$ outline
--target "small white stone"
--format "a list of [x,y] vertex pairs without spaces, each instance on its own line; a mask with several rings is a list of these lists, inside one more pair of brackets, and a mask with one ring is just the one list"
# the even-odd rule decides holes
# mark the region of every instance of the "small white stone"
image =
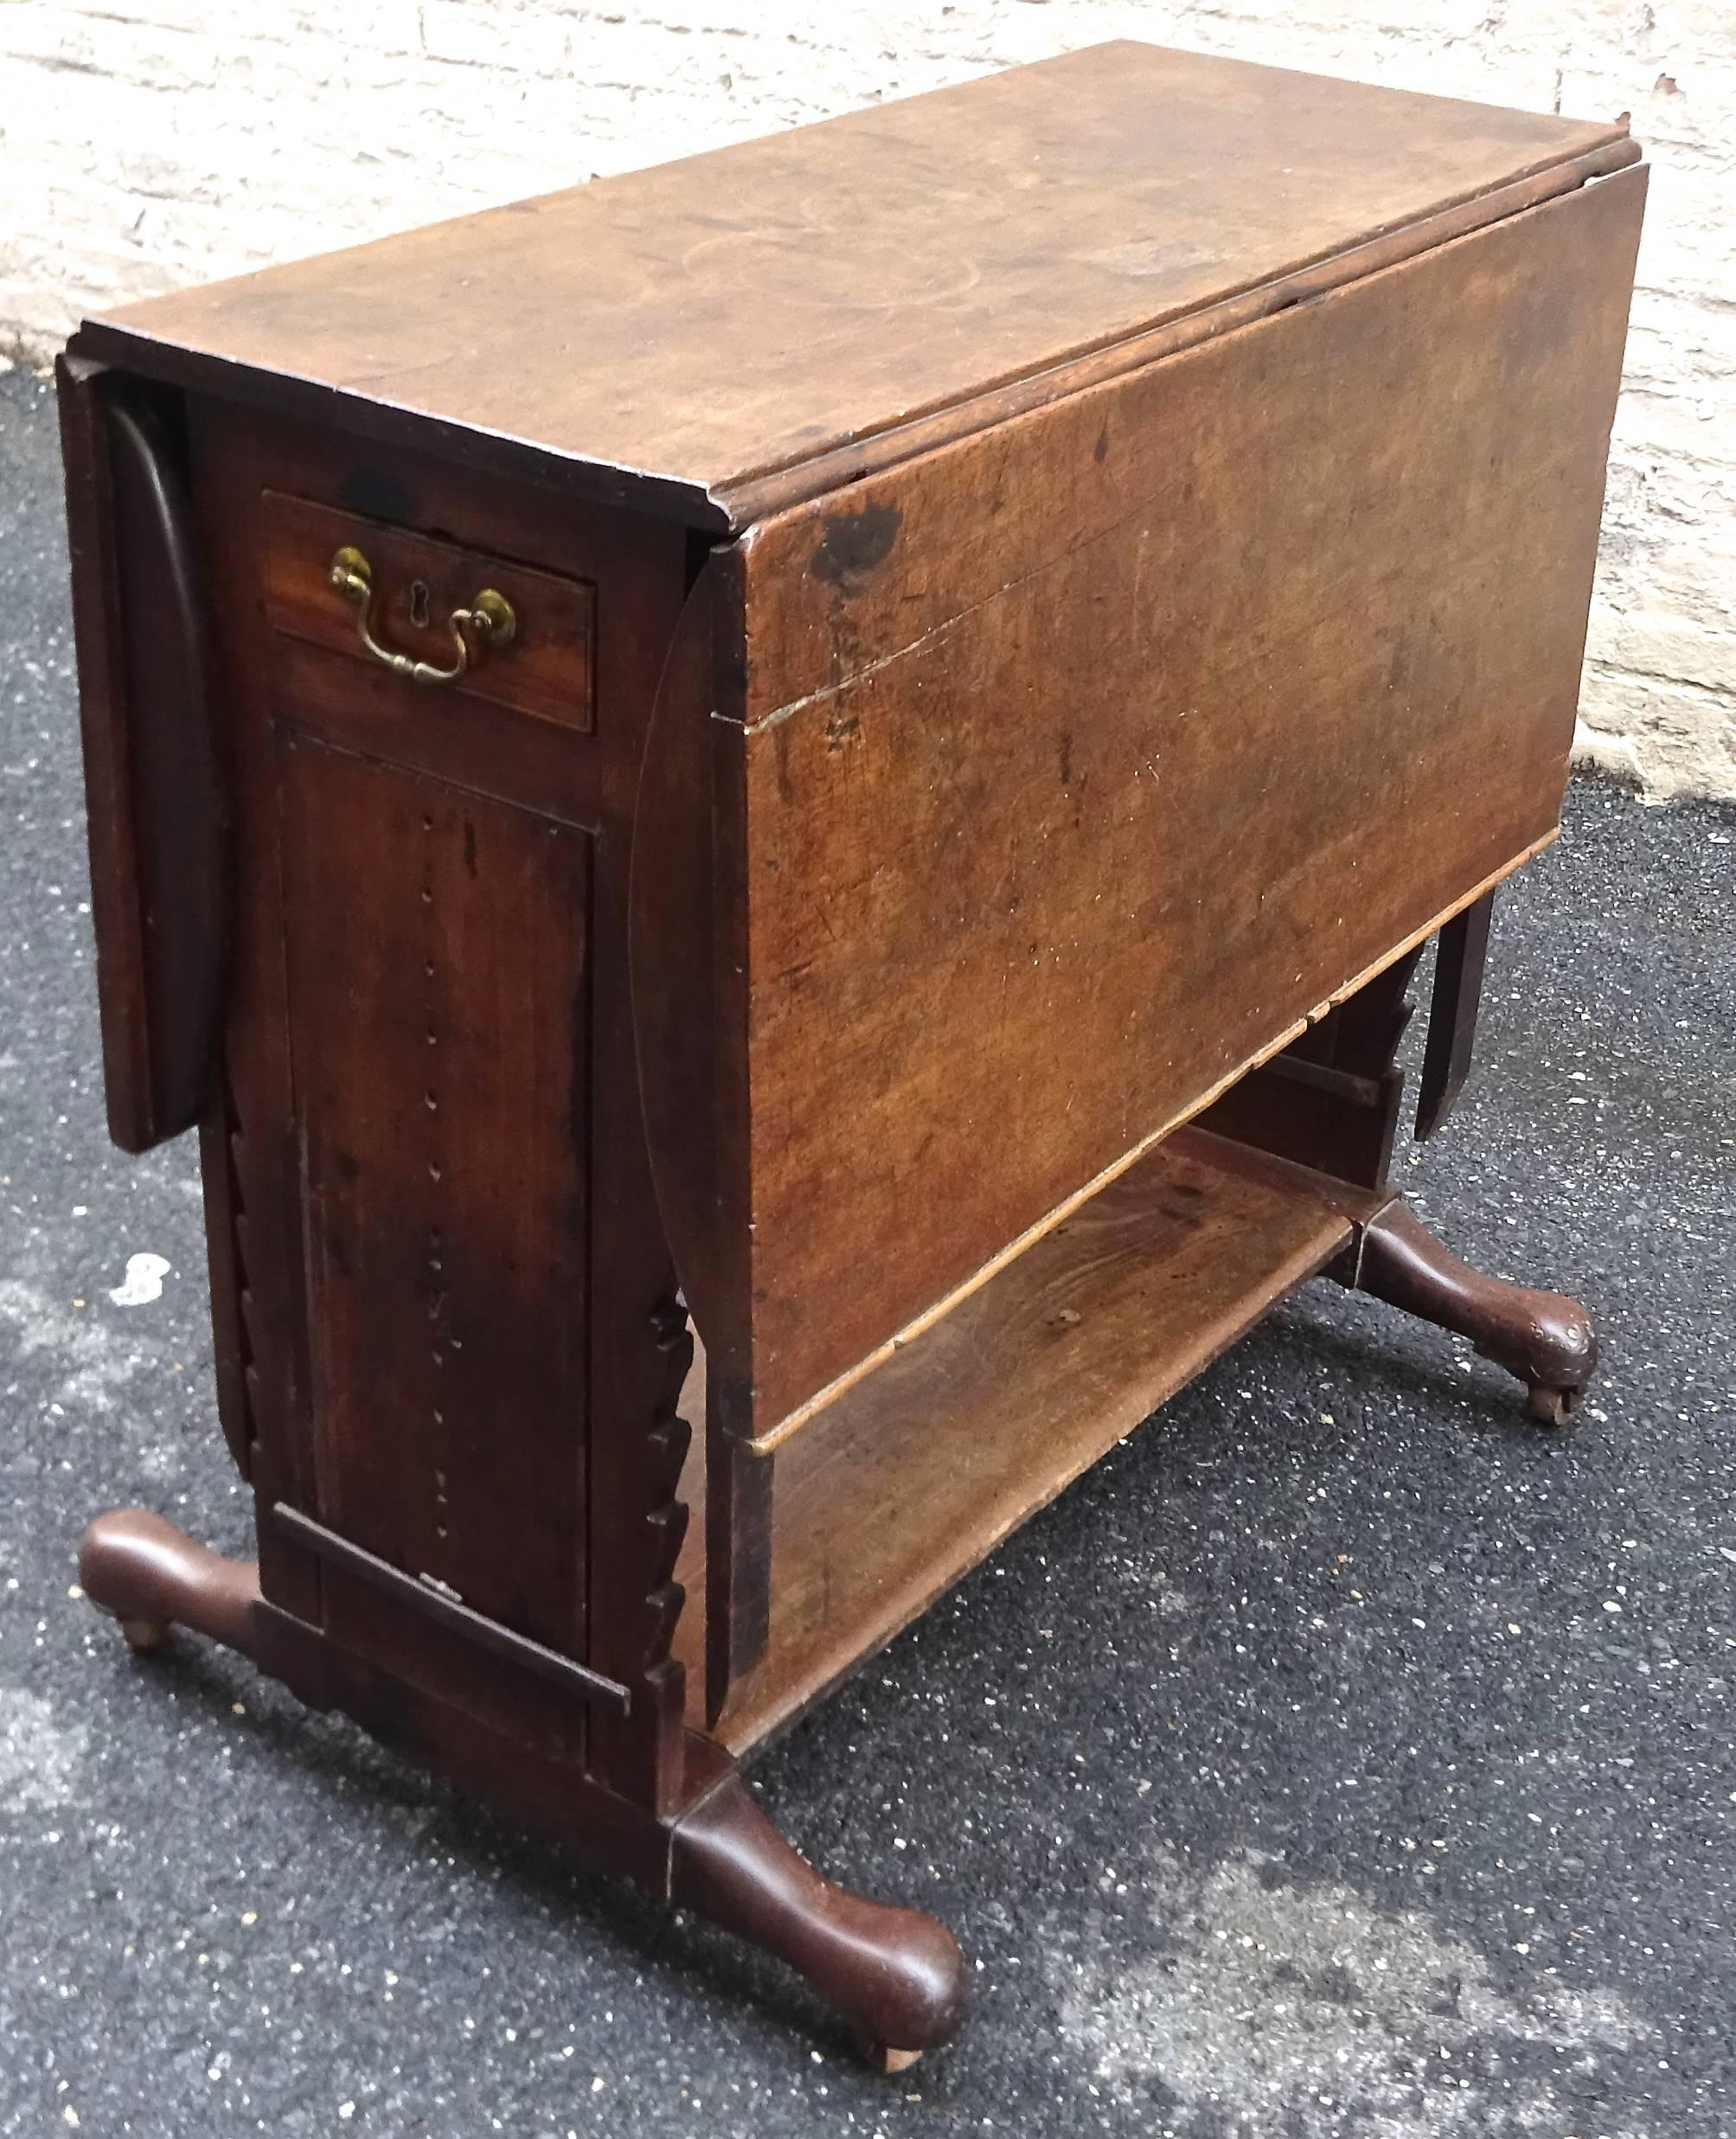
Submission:
[[147,1252],[129,1255],[122,1284],[109,1290],[108,1297],[118,1306],[129,1307],[151,1303],[162,1297],[163,1278],[170,1273],[171,1266],[167,1259],[157,1254]]

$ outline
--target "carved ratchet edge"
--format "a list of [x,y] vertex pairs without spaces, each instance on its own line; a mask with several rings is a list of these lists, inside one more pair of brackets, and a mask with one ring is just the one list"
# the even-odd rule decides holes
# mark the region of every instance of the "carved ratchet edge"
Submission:
[[248,1271],[249,1223],[245,1186],[246,1139],[227,1075],[220,1077],[220,1099],[201,1126],[200,1139],[219,1416],[227,1444],[244,1480],[251,1480],[259,1432],[256,1399],[258,1376],[253,1327],[255,1311]]
[[645,1632],[643,1661],[648,1679],[674,1672],[679,1681],[681,1668],[669,1660],[673,1636],[685,1599],[684,1587],[672,1578],[689,1520],[689,1510],[676,1495],[691,1441],[691,1425],[679,1415],[676,1404],[694,1358],[694,1342],[686,1308],[676,1300],[661,1303],[652,1315],[652,1336],[663,1361],[663,1378],[647,1441],[646,1485],[652,1504],[644,1520],[652,1537],[646,1564],[651,1579],[645,1600]]
[[632,1348],[647,1355],[632,1371],[642,1400],[650,1399],[647,1423],[611,1450],[606,1470],[593,1459],[591,1490],[607,1512],[606,1553],[593,1553],[590,1651],[592,1663],[630,1688],[631,1713],[625,1719],[595,1718],[589,1736],[589,1762],[596,1777],[659,1818],[673,1815],[688,1794],[684,1726],[685,1671],[669,1652],[686,1592],[673,1577],[689,1513],[676,1494],[691,1436],[676,1407],[695,1349],[685,1307],[666,1291],[650,1311],[647,1333]]

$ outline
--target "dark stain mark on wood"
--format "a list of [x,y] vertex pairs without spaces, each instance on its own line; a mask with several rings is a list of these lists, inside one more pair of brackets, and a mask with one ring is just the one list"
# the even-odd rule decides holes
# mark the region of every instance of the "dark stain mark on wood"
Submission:
[[477,874],[476,831],[474,823],[466,819],[464,828],[464,864],[469,876],[474,881]]
[[1100,464],[1106,458],[1109,446],[1109,427],[1106,420],[1097,439],[1093,450],[1093,458]]
[[847,591],[857,586],[885,560],[898,537],[903,517],[900,509],[888,505],[869,505],[858,511],[828,515],[822,536],[809,567],[813,576]]
[[842,715],[835,713],[828,720],[825,732],[828,751],[834,752],[839,752],[858,738],[861,726],[859,719],[853,715]]
[[1064,789],[1070,788],[1073,783],[1073,739],[1070,731],[1064,731],[1060,736],[1058,743],[1058,762],[1060,784]]
[[349,510],[365,516],[413,526],[418,522],[417,501],[411,487],[398,477],[375,467],[361,464],[348,470],[340,488],[339,503]]

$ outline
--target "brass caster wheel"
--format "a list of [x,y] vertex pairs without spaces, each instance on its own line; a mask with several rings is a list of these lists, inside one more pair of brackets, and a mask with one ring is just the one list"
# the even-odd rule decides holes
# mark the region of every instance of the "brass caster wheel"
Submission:
[[147,1617],[123,1617],[118,1622],[122,1634],[130,1649],[136,1654],[149,1654],[161,1648],[169,1632],[168,1623]]
[[1573,1425],[1579,1393],[1577,1390],[1533,1384],[1528,1388],[1525,1408],[1527,1416],[1534,1421],[1556,1430],[1565,1429]]
[[865,2060],[874,2071],[890,2076],[907,2070],[917,2063],[923,2054],[920,2050],[899,2048],[879,2042],[864,2040],[862,2046]]

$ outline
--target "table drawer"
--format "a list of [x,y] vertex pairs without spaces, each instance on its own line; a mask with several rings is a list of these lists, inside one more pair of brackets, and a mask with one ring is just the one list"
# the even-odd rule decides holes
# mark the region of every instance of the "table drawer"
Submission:
[[[512,631],[484,643],[467,629],[467,666],[439,686],[585,733],[593,729],[596,589],[591,581],[550,573],[446,540],[352,514],[268,489],[261,494],[267,621],[278,631],[390,672],[390,655],[402,655],[434,670],[450,671],[458,657],[459,640],[452,614],[473,609],[486,589],[509,606]],[[342,549],[366,560],[367,605],[333,583],[334,560]]]

